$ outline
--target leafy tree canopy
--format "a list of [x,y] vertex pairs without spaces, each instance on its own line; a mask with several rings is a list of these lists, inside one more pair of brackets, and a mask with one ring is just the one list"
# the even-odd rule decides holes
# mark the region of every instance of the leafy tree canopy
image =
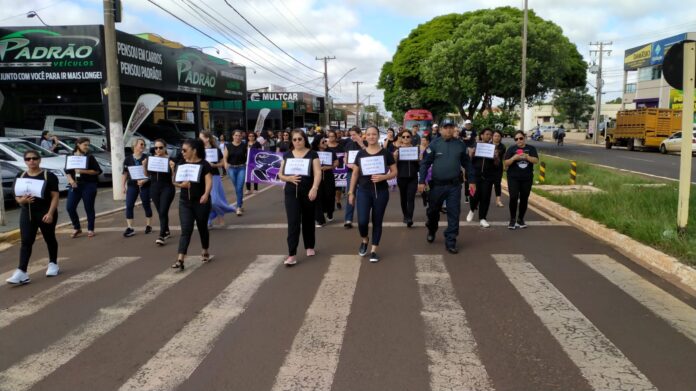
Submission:
[[579,128],[579,124],[588,122],[594,112],[595,98],[589,94],[587,87],[577,87],[577,88],[557,90],[554,96],[553,102],[554,108],[560,113],[554,118],[558,122],[569,122],[573,124],[575,128]]

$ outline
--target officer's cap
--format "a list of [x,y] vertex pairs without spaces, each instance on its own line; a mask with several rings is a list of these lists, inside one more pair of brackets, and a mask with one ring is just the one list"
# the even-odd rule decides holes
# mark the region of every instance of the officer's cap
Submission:
[[440,126],[443,127],[453,127],[455,126],[455,122],[453,120],[449,119],[446,119],[442,121]]

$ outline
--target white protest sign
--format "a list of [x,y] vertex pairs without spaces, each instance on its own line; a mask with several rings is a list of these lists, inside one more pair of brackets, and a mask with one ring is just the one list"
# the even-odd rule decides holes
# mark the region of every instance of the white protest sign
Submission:
[[218,158],[218,151],[220,151],[216,148],[207,148],[206,150],[205,148],[206,156],[205,160],[211,163],[217,163],[219,159]]
[[381,175],[386,173],[385,160],[383,156],[379,155],[380,156],[364,157],[360,158],[360,168],[363,176],[374,175]]
[[136,180],[134,181],[148,179],[146,175],[145,176],[144,166],[140,165],[136,166],[129,166],[127,167],[129,174],[131,180]]
[[476,145],[475,156],[477,157],[481,157],[485,158],[492,159],[494,158],[495,150],[495,146],[494,144],[482,143],[477,143]]
[[14,192],[15,192],[15,196],[20,197],[27,195],[32,197],[41,198],[43,197],[43,190],[45,185],[45,181],[36,179],[24,178],[18,178],[15,183]]
[[182,164],[177,167],[175,179],[176,182],[192,182],[196,183],[200,181],[201,164]]
[[148,171],[153,172],[160,172],[165,173],[169,172],[170,167],[169,166],[169,159],[165,157],[156,157],[152,156],[147,158],[147,167]]
[[326,152],[318,151],[317,153],[320,159],[320,162],[322,166],[329,166],[333,165],[332,157],[332,153],[330,152]]
[[399,151],[398,152],[399,160],[406,161],[415,161],[419,160],[419,148],[417,147],[402,147],[397,150]]
[[350,150],[352,151],[348,151],[348,164],[354,164],[355,162],[355,160],[359,151],[357,150]]
[[309,176],[310,172],[310,159],[300,158],[290,158],[285,161],[284,171],[284,175],[289,175]]
[[87,169],[87,156],[83,156],[71,155],[72,156],[67,156],[66,161],[66,170],[81,169]]

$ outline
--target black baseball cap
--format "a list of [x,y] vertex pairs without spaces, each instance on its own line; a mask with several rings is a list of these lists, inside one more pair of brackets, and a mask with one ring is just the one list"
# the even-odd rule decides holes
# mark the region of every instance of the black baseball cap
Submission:
[[455,122],[453,120],[449,119],[446,119],[442,121],[440,126],[442,127],[446,127],[448,126],[453,127],[455,126]]

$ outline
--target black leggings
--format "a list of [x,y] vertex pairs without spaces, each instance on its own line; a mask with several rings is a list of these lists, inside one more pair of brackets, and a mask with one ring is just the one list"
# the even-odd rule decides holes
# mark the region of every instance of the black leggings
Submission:
[[494,185],[495,193],[496,197],[501,197],[502,193],[501,186],[501,180],[503,179],[496,179],[498,180],[494,181]]
[[206,251],[209,247],[209,233],[207,224],[211,209],[211,203],[201,204],[197,202],[193,202],[181,200],[179,204],[179,215],[181,227],[181,234],[178,251],[179,254],[186,254],[188,249],[193,231],[194,222],[198,229],[201,242],[201,248]]
[[295,191],[294,186],[286,185],[285,196],[285,206],[288,224],[288,233],[287,240],[289,255],[295,257],[299,243],[300,232],[302,232],[303,241],[305,249],[314,249],[315,245],[315,227],[314,223],[315,215],[315,201],[310,201],[308,197],[308,191],[304,190]]
[[163,237],[170,232],[169,227],[169,210],[175,196],[175,188],[171,183],[155,182],[151,186],[150,191],[152,200],[158,213],[160,225],[160,237]]
[[333,214],[335,209],[335,197],[336,187],[332,172],[330,175],[324,175],[320,185],[315,203],[315,218],[318,224],[325,224],[326,222],[324,215],[325,212],[329,218],[333,218]]
[[[246,184],[246,188],[249,192],[251,189],[251,183],[247,182]],[[254,189],[254,190],[258,190],[258,183],[253,183]]]
[[417,177],[407,178],[408,177],[401,178],[402,177],[396,179],[400,194],[400,203],[403,216],[407,221],[412,221],[414,212],[415,202],[415,194],[416,196],[418,182]]
[[[509,208],[511,221],[520,220],[524,220],[527,208],[529,195],[530,195],[533,181],[533,179],[526,179],[522,180],[514,179],[508,179],[508,187],[510,195],[510,201]],[[518,210],[518,200],[519,202],[519,213]]]
[[479,219],[486,219],[490,206],[490,201],[495,180],[485,179],[481,178],[476,181],[476,190],[475,194],[471,199],[470,205],[470,209],[472,212],[478,209],[479,213]]
[[31,216],[28,208],[21,207],[20,216],[20,225],[21,243],[19,269],[26,272],[32,252],[32,248],[36,238],[39,228],[48,247],[49,258],[49,262],[53,263],[57,263],[58,244],[56,239],[55,230],[58,216],[56,211],[54,214],[52,223],[48,224],[44,223],[42,219],[45,213],[32,212]]

